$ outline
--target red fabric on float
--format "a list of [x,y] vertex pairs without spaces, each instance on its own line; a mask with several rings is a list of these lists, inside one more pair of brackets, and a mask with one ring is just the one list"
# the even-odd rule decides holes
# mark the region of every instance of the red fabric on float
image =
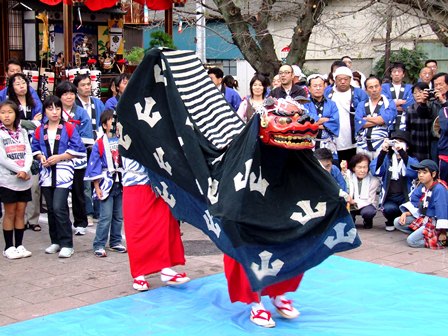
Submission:
[[85,3],[86,7],[87,7],[92,11],[97,11],[106,8],[114,7],[117,2],[117,0],[86,0]]
[[[147,7],[151,10],[166,10],[172,8],[173,0],[134,0],[142,5],[146,3]],[[116,4],[117,0],[86,0],[85,3],[86,7],[93,11],[97,11],[106,8],[110,8]],[[63,1],[67,4],[72,4],[72,0],[39,0],[43,3],[53,6],[58,4]]]
[[171,8],[173,3],[172,0],[134,0],[142,5],[146,3],[147,7],[151,10],[166,10]]
[[58,4],[62,2],[62,0],[40,0],[40,2],[45,3],[45,4],[53,6]]

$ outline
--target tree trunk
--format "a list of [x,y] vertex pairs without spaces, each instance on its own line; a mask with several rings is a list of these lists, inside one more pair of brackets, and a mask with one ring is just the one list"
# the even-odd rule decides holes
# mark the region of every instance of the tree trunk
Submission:
[[290,51],[287,57],[286,62],[290,64],[296,64],[302,67],[305,60],[307,48],[312,31],[315,25],[317,25],[320,17],[325,7],[328,3],[328,1],[314,0],[308,0],[302,4],[298,5],[296,26],[294,29],[294,33],[291,40]]
[[[240,8],[235,5],[234,1],[224,0],[214,0],[228,27],[231,32],[233,41],[238,47],[245,58],[257,72],[267,75],[272,78],[277,73],[280,63],[275,52],[273,39],[267,28],[270,17],[270,10],[274,1],[264,0],[258,14],[247,19],[243,18]],[[255,36],[250,30],[250,26],[255,30]]]

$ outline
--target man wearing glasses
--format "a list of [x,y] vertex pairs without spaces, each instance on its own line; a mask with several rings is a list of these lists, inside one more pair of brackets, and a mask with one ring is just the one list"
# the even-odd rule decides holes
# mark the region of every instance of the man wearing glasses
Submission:
[[289,97],[294,98],[300,96],[304,97],[308,97],[307,91],[301,87],[297,85],[293,84],[294,72],[292,66],[288,64],[283,64],[280,68],[278,73],[280,78],[281,85],[270,92],[270,96],[278,99],[281,98],[285,98]]

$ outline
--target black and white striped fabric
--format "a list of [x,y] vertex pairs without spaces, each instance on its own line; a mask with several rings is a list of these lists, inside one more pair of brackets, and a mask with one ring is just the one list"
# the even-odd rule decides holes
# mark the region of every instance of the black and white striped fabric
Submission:
[[267,286],[295,276],[320,263],[333,253],[354,248],[360,245],[360,241],[337,184],[315,159],[311,150],[293,151],[264,145],[259,139],[260,116],[256,114],[245,126],[209,78],[203,66],[193,52],[151,49],[134,73],[117,107],[121,155],[143,164],[148,170],[148,176],[154,189],[163,197],[176,217],[201,229],[222,251],[241,263],[254,290],[259,290]]
[[164,55],[169,66],[176,86],[183,102],[192,119],[203,135],[215,146],[220,149],[225,148],[232,140],[235,136],[239,134],[244,126],[243,122],[227,103],[223,98],[222,94],[211,81],[202,64],[193,51],[165,51]]

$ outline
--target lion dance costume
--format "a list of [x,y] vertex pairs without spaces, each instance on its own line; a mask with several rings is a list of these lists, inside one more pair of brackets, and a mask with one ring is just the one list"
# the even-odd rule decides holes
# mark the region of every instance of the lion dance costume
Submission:
[[[295,317],[296,311],[288,311],[292,306],[281,294],[297,289],[304,272],[320,263],[334,253],[355,248],[361,243],[336,183],[313,156],[312,149],[317,127],[307,114],[299,102],[267,99],[263,111],[256,113],[246,125],[230,107],[208,76],[201,62],[192,51],[175,51],[164,49],[151,49],[134,74],[118,106],[118,124],[121,155],[136,161],[145,167],[153,190],[165,200],[175,218],[189,223],[202,230],[226,256],[225,266],[231,301],[256,302],[260,294],[273,297],[276,308],[284,317]],[[251,319],[258,324],[269,327],[274,325],[269,313],[260,307],[251,311]]]

